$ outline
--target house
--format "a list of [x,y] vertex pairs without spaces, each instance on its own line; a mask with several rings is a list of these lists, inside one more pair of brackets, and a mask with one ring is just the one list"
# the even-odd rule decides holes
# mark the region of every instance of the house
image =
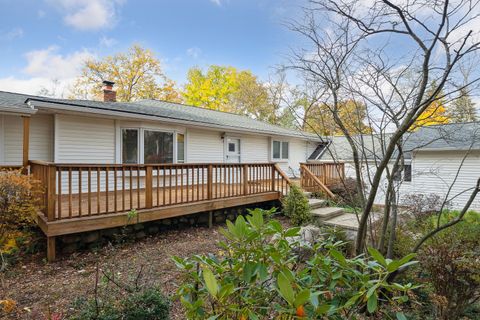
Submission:
[[[480,123],[476,122],[438,125],[423,127],[406,135],[403,145],[405,156],[403,172],[396,177],[397,183],[397,190],[400,204],[404,203],[405,197],[411,194],[435,194],[448,201],[448,207],[454,209],[461,209],[467,201],[473,188],[480,177]],[[355,144],[364,146],[363,151],[360,156],[363,170],[363,175],[367,190],[378,163],[382,158],[384,147],[381,143],[389,138],[383,139],[378,135],[373,135],[354,136]],[[355,178],[355,172],[352,151],[345,137],[331,137],[331,143],[318,160],[324,162],[341,161],[345,163],[345,176]],[[384,175],[375,203],[382,206],[385,200],[386,180]],[[480,198],[476,198],[470,209],[480,210]],[[393,160],[388,167],[393,168]]]
[[138,211],[137,222],[143,222],[248,204],[277,200],[288,191],[289,179],[322,143],[319,137],[303,132],[287,129],[238,115],[156,100],[144,100],[130,103],[116,102],[112,82],[104,82],[104,101],[69,100],[0,92],[0,167],[28,167],[31,174],[40,181],[45,189],[41,210],[38,214],[38,224],[47,236],[49,260],[55,257],[55,237],[67,234],[122,226],[128,222],[128,212],[134,209]]

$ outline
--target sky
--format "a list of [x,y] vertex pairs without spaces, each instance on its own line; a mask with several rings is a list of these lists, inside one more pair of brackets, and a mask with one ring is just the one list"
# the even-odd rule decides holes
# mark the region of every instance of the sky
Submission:
[[83,0],[0,0],[0,90],[34,94],[38,93],[42,87],[53,89],[52,79],[56,79],[63,86],[73,83],[85,59],[98,58],[127,50],[132,44],[138,44],[153,51],[161,61],[166,76],[176,81],[179,86],[185,83],[188,69],[194,66],[205,68],[212,64],[228,65],[251,71],[265,81],[277,64],[281,63],[298,40],[283,24],[295,16],[301,2],[292,0]]

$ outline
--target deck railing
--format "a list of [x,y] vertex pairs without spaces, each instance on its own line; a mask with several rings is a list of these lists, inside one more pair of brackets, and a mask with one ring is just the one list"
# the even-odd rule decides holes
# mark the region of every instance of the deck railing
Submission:
[[41,182],[45,189],[45,194],[42,200],[44,214],[49,221],[130,211],[134,210],[147,209],[226,198],[245,196],[274,191],[284,194],[288,192],[290,181],[276,164],[269,163],[227,164],[223,163],[201,164],[143,164],[139,165],[57,164],[38,161],[30,161],[32,175]]
[[300,163],[301,177],[301,187],[309,191],[317,191],[324,192],[328,197],[333,198],[334,196],[328,187],[330,185],[337,182],[341,181],[345,176],[345,168],[344,163]]

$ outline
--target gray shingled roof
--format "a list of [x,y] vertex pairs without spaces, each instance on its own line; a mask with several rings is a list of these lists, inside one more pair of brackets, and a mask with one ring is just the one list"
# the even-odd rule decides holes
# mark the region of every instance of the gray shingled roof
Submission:
[[471,122],[469,123],[458,123],[423,127],[411,134],[406,141],[405,146],[412,150],[431,150],[435,149],[446,150],[457,150],[480,149],[480,122]]
[[9,109],[12,112],[30,112],[32,111],[31,107],[24,102],[29,98],[34,98],[35,96],[28,95],[8,92],[4,92],[0,91],[0,107]]
[[124,113],[157,117],[161,120],[170,119],[180,120],[227,127],[233,130],[247,130],[272,135],[288,136],[318,140],[318,136],[308,133],[289,129],[252,119],[246,116],[239,115],[180,104],[156,100],[143,100],[129,103],[115,102],[105,102],[85,100],[77,100],[61,99],[17,94],[0,91],[0,105],[9,106],[13,108],[29,108],[25,101],[31,101],[35,106],[35,101],[41,101],[56,104],[61,104],[110,111],[119,111]]

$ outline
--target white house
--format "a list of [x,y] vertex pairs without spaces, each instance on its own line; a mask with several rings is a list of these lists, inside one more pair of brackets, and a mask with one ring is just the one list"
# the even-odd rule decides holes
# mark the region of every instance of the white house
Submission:
[[[299,170],[299,163],[304,162],[317,147],[319,140],[315,135],[287,129],[239,115],[157,100],[144,100],[130,103],[56,99],[5,92],[0,92],[0,165],[21,165],[27,160],[41,160],[59,163],[108,164],[159,163],[237,163],[276,162],[289,175]],[[29,121],[28,153],[26,160],[23,147],[23,121]]]
[[[398,177],[398,190],[400,202],[407,194],[436,194],[449,201],[451,209],[461,209],[469,198],[472,189],[480,176],[480,122],[449,124],[423,127],[418,130],[408,134],[403,145],[405,152],[405,164],[402,175]],[[364,171],[363,175],[368,188],[368,182],[373,176],[377,163],[382,157],[383,151],[381,139],[374,135],[354,136],[356,142],[363,141],[365,151],[361,156]],[[354,178],[355,174],[351,149],[345,137],[332,137],[330,146],[322,154],[321,161],[333,161],[333,158],[345,162],[345,175]],[[375,202],[380,205],[384,204],[384,196],[386,188],[386,180],[383,179]],[[480,197],[476,197],[470,209],[480,210]]]

